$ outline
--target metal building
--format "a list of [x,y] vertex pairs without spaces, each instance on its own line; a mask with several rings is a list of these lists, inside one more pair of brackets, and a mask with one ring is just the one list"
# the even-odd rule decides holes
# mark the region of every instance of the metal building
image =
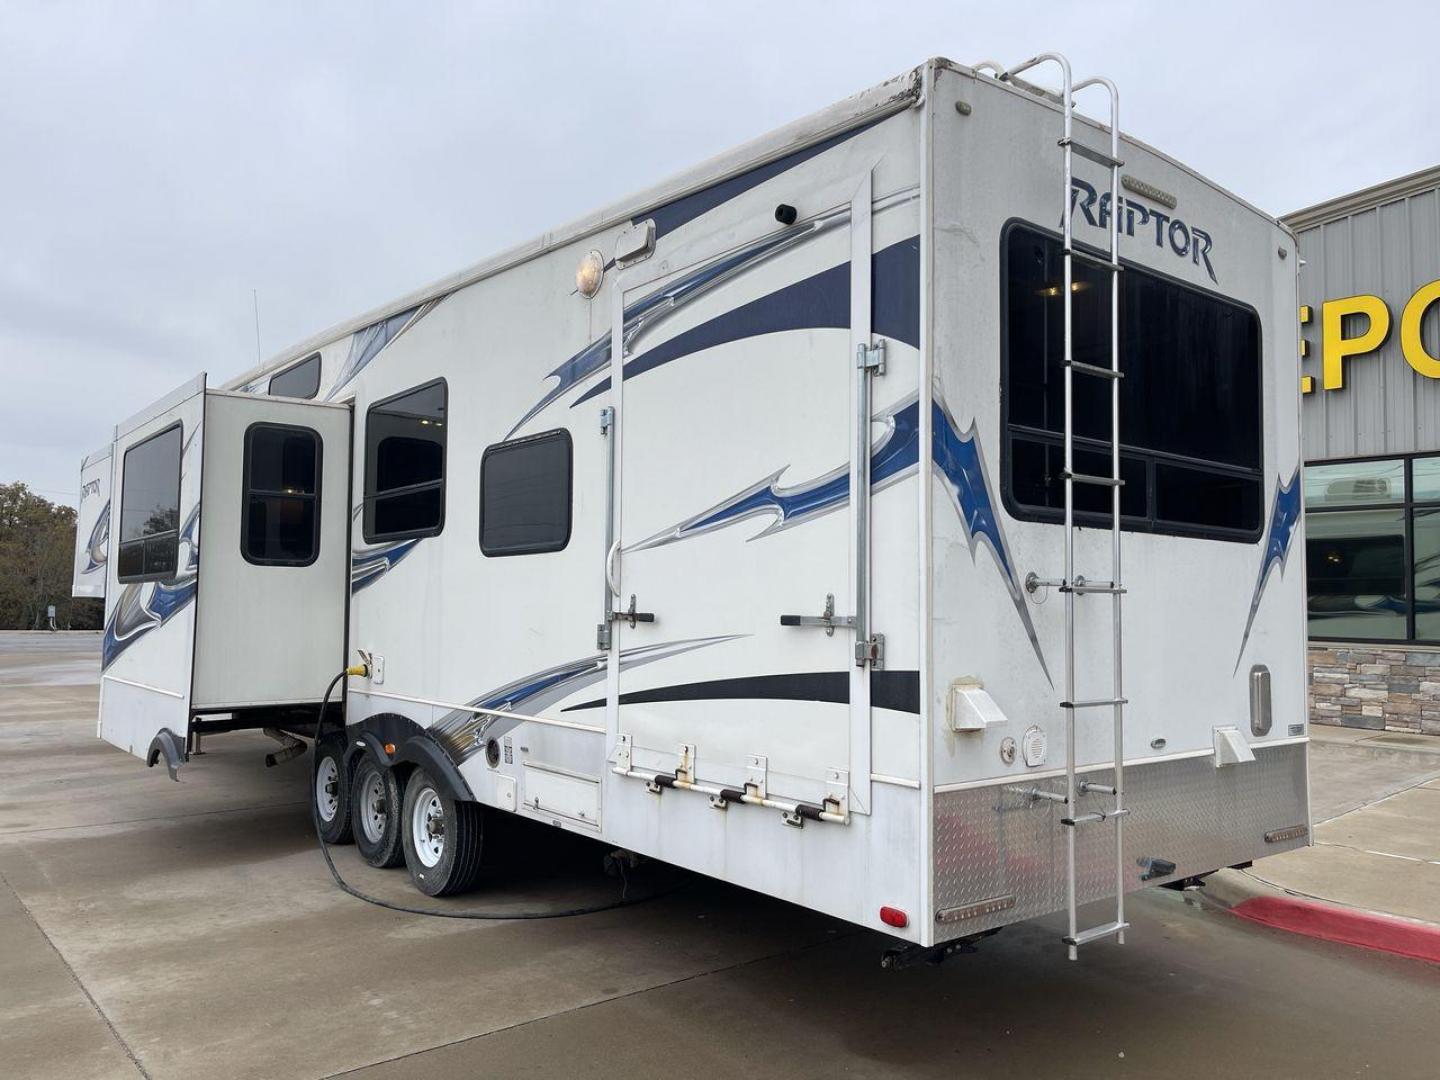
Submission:
[[1440,166],[1300,210],[1283,219],[1298,235],[1300,254],[1301,381],[1309,609],[1311,713],[1316,722],[1440,735]]

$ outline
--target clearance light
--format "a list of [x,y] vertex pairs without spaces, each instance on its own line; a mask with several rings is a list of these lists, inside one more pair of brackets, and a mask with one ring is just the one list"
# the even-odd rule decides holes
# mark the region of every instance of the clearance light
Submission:
[[885,924],[892,927],[902,929],[908,926],[908,916],[904,911],[894,907],[882,906],[879,912],[880,919]]
[[387,755],[393,755],[397,749],[394,743],[385,743],[383,747],[384,750]]
[[577,267],[575,279],[577,291],[585,298],[592,298],[599,292],[604,276],[604,259],[600,252],[592,250],[584,256]]

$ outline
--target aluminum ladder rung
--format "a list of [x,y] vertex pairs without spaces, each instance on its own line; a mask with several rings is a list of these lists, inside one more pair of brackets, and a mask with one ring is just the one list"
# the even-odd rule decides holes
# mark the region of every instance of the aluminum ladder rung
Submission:
[[1060,587],[1062,592],[1068,591],[1078,595],[1095,594],[1124,595],[1127,591],[1123,586],[1111,583],[1105,584],[1078,584]]
[[1114,697],[1116,698],[1086,699],[1060,702],[1060,707],[1066,709],[1079,709],[1120,706],[1128,704],[1128,699],[1123,697]]
[[1104,477],[1074,472],[1067,470],[1062,470],[1062,479],[1073,480],[1074,482],[1104,487],[1122,487],[1125,483],[1123,479],[1112,477]]
[[1124,378],[1124,373],[1108,368],[1076,361],[1071,361],[1067,366],[1074,372],[1104,379],[1119,379]]
[[1074,248],[1062,249],[1062,254],[1069,255],[1099,269],[1108,271],[1121,272],[1124,268],[1110,258],[1092,254],[1083,250]]
[[1111,819],[1130,815],[1129,809],[1122,809],[1106,812],[1100,811],[1077,815],[1061,819],[1061,825],[1072,827],[1085,824],[1102,822]]
[[1077,946],[1106,937],[1121,934],[1131,925],[1123,920],[1100,925],[1074,934],[1065,936],[1063,940],[1067,945]]
[[1095,150],[1067,136],[1056,143],[1062,147],[1069,146],[1073,153],[1109,168],[1123,167],[1123,161],[1101,151]]

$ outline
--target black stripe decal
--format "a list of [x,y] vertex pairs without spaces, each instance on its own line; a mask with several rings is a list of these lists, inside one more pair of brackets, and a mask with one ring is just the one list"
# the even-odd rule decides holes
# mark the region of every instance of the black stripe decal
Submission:
[[[703,681],[622,693],[619,698],[620,705],[674,701],[724,700],[748,699],[812,701],[849,704],[849,673],[842,671],[765,675]],[[919,714],[919,693],[918,670],[871,672],[871,703],[873,707]],[[567,707],[565,712],[605,707],[606,698],[598,698]]]

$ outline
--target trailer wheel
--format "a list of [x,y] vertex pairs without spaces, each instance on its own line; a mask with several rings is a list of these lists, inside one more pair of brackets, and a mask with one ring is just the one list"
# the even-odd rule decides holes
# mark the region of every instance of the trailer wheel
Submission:
[[350,793],[351,826],[358,853],[367,863],[378,868],[398,867],[405,858],[401,838],[401,786],[394,770],[384,766],[368,751],[356,758]]
[[314,808],[319,820],[321,836],[326,843],[334,845],[351,843],[350,798],[348,777],[344,759],[344,742],[333,738],[323,738],[316,743],[314,769],[312,775],[312,796]]
[[449,798],[423,769],[417,769],[410,777],[405,789],[402,834],[405,859],[414,885],[429,897],[451,895],[473,888],[480,868],[482,818],[478,804]]

